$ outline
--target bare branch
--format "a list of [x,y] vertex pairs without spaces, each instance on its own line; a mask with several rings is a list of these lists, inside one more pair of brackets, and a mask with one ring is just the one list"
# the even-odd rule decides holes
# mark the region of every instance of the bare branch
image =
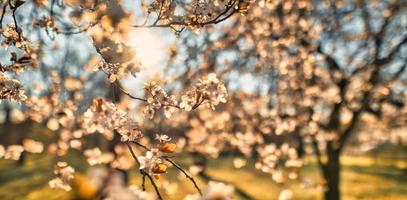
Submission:
[[165,160],[169,162],[180,171],[194,184],[194,186],[201,196],[202,196],[202,193],[196,182],[193,177],[188,174],[183,168],[176,163],[170,159],[169,158],[165,158]]

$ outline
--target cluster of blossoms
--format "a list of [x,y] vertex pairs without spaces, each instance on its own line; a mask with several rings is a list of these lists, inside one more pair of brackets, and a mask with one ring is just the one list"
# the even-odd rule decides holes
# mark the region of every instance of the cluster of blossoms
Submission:
[[1,30],[1,35],[2,35],[4,39],[2,42],[2,46],[8,48],[6,47],[12,46],[16,46],[14,47],[20,48],[25,46],[28,40],[28,39],[22,36],[22,29],[18,27],[17,27],[13,24],[8,24],[7,27]]
[[[85,0],[83,1],[73,1],[75,0],[67,2],[75,8],[71,13],[71,18],[74,23],[79,25],[80,29],[87,30],[87,32],[93,39],[97,51],[103,60],[96,67],[96,69],[104,71],[108,76],[110,81],[112,82],[125,77],[129,74],[134,74],[139,71],[140,63],[135,58],[135,50],[127,44],[127,37],[131,27],[131,13],[128,12],[121,8],[118,1],[97,1],[99,2]],[[88,24],[82,27],[80,24]]]
[[168,142],[172,139],[165,135],[161,135],[157,134],[155,139],[159,141],[159,143],[156,148],[153,148],[148,151],[147,151],[145,156],[140,156],[137,158],[140,164],[140,169],[143,170],[150,175],[156,175],[164,173],[168,172],[167,171],[168,166],[164,163],[166,156],[166,154],[173,153],[175,153],[174,152],[176,148],[176,144]]
[[0,101],[4,99],[9,100],[14,100],[23,101],[27,98],[24,94],[24,91],[23,87],[18,80],[11,79],[6,76],[1,72],[0,73]]
[[75,170],[65,162],[58,162],[55,167],[54,170],[54,172],[55,178],[50,181],[49,182],[50,187],[53,188],[59,188],[68,191],[72,189],[69,183],[74,177]]
[[184,200],[231,200],[234,193],[234,187],[230,185],[227,185],[221,182],[209,181],[209,182],[207,186],[203,192],[202,197],[198,194],[190,195],[186,196]]
[[153,13],[157,13],[158,15],[156,23],[164,24],[173,28],[178,27],[184,27],[188,26],[193,30],[197,30],[203,26],[207,24],[213,23],[217,23],[221,19],[225,18],[230,17],[233,13],[238,12],[242,14],[246,13],[252,1],[250,0],[233,0],[225,1],[227,0],[204,1],[179,2],[175,1],[165,0],[163,1],[155,0],[148,3],[144,1],[142,6],[146,9],[148,14]]
[[189,111],[202,104],[208,104],[206,105],[214,110],[216,105],[220,103],[226,103],[226,99],[228,95],[224,83],[219,80],[214,73],[210,73],[206,78],[199,80],[197,84],[189,91],[185,95],[181,96],[182,100],[179,106],[187,111]]
[[256,149],[259,155],[259,159],[256,163],[256,168],[262,171],[267,173],[271,173],[273,180],[279,183],[283,183],[287,180],[284,174],[283,169],[291,169],[288,174],[288,178],[292,179],[296,179],[298,176],[298,169],[303,166],[303,162],[298,156],[296,149],[292,147],[285,143],[278,147],[274,144],[268,144],[264,146],[261,146]]
[[172,95],[168,95],[163,88],[158,85],[154,82],[152,82],[148,84],[145,84],[144,88],[146,91],[147,100],[148,106],[147,104],[146,108],[144,112],[151,120],[154,116],[155,112],[161,108],[163,109],[164,114],[167,118],[171,117],[172,113],[175,112],[177,103],[176,97]]
[[43,52],[37,47],[39,46],[33,45],[30,46],[26,45],[23,52],[19,57],[16,52],[11,52],[11,56],[10,60],[13,64],[6,65],[8,64],[0,65],[0,72],[4,72],[6,71],[13,72],[17,74],[19,74],[23,72],[26,68],[30,67],[34,69],[38,67],[39,63],[39,56]]
[[[132,74],[134,77],[137,72],[139,72],[140,64],[141,63],[136,62],[136,61],[123,63],[121,62],[112,63],[104,61],[96,65],[95,71],[97,70],[101,70],[105,72],[108,76],[110,82],[114,82],[119,79],[125,78],[128,74]],[[103,53],[108,49],[101,49],[100,52],[103,57]],[[123,44],[116,44],[119,46],[123,46]],[[129,49],[127,50],[127,53],[132,50]],[[117,47],[120,48],[124,48],[122,47]]]
[[13,64],[8,66],[9,69],[17,74],[21,73],[24,69],[29,67],[33,69],[37,69],[39,65],[40,61],[39,60],[41,54],[42,56],[42,50],[38,45],[34,44],[30,45],[26,45],[22,54],[19,56],[14,52],[11,53],[11,60]]
[[97,132],[105,134],[111,134],[111,132],[115,130],[122,136],[121,141],[134,141],[142,136],[140,129],[137,123],[128,116],[125,111],[119,108],[115,104],[108,102],[101,98],[99,98],[94,100],[92,105],[84,114],[84,119],[83,126],[88,133],[92,133]]
[[161,174],[166,172],[167,170],[167,164],[166,166],[163,162],[162,156],[163,156],[162,152],[159,149],[155,148],[150,149],[152,150],[147,151],[145,156],[140,156],[137,158],[140,163],[140,169],[141,169],[145,170],[148,174],[153,175]]

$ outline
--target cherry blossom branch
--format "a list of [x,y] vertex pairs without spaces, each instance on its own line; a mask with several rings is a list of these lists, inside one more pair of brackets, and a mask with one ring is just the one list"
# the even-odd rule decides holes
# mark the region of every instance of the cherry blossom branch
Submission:
[[128,92],[115,81],[115,82],[112,83],[119,88],[123,93],[133,99],[142,101],[147,102],[147,99],[142,99],[144,98],[137,97],[133,95]]
[[[199,193],[202,197],[202,192],[198,185],[197,184],[194,178],[187,173],[182,167],[173,161],[168,157],[163,157],[164,159],[165,160],[169,162],[180,171],[192,182],[195,188]],[[133,141],[133,143],[145,150],[150,151],[151,149],[144,145],[143,145],[136,141]]]
[[165,160],[169,162],[180,171],[194,184],[194,186],[197,190],[202,197],[202,191],[201,191],[193,177],[188,174],[183,168],[176,163],[170,159],[169,158],[165,158]]
[[[113,82],[113,84],[119,88],[124,94],[133,99],[145,102],[147,102],[147,99],[142,98],[138,97],[137,97],[133,95],[128,92],[116,82]],[[198,98],[198,100],[194,106],[193,105],[192,110],[194,110],[198,108],[205,100],[205,98],[202,98],[200,102]],[[183,109],[180,106],[171,104],[167,106],[169,106],[174,107],[179,109]],[[106,73],[108,72],[103,71]]]
[[153,24],[154,25],[156,25],[159,21],[161,18],[162,13],[164,4],[164,1],[162,1],[160,7],[159,13],[156,20]]
[[196,22],[176,21],[170,22],[166,24],[157,24],[160,19],[160,15],[159,13],[159,18],[152,24],[148,25],[144,24],[140,25],[133,25],[134,28],[172,28],[177,25],[180,26],[199,26],[203,27],[207,25],[213,24],[217,24],[224,21],[229,18],[236,13],[237,13],[238,9],[233,9],[233,8],[238,1],[234,0],[230,0],[223,11],[218,15],[214,18],[208,21],[204,22]]
[[142,187],[144,192],[145,190],[145,176],[147,176],[151,183],[154,188],[155,191],[157,195],[159,200],[163,200],[163,199],[159,191],[158,187],[152,177],[142,169],[140,169],[140,163],[132,148],[130,143],[128,142],[126,142],[126,144],[133,158],[136,162],[138,166],[139,170],[142,175]]

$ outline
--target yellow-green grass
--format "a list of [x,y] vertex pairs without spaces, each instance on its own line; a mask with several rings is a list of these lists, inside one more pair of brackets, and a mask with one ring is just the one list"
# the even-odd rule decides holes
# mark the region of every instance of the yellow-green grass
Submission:
[[[407,186],[406,161],[400,160],[373,159],[366,157],[353,157],[345,156],[341,158],[343,164],[341,176],[342,181],[341,186],[341,191],[344,199],[407,199]],[[45,199],[78,199],[77,191],[67,192],[59,190],[53,190],[49,188],[47,182],[52,176],[52,166],[55,161],[53,157],[41,155],[28,155],[26,162],[23,166],[17,166],[15,161],[0,160],[0,199],[4,200],[25,199],[36,199],[40,200]],[[322,199],[322,191],[321,187],[314,187],[304,188],[301,181],[292,181],[284,185],[280,185],[273,182],[270,175],[266,174],[254,169],[251,164],[240,169],[234,169],[230,158],[222,158],[217,160],[210,160],[208,170],[208,174],[215,179],[225,181],[233,184],[250,195],[255,199],[263,200],[276,199],[281,190],[287,188],[291,189],[294,193],[296,199]],[[182,199],[186,194],[190,194],[195,192],[191,183],[186,179],[178,180],[179,173],[171,169],[169,173],[163,176],[171,182],[175,182],[179,183],[178,189],[175,193],[168,195],[161,189],[167,199]],[[318,185],[322,181],[319,171],[312,158],[308,158],[308,164],[301,171],[300,179],[305,180],[312,180]],[[78,170],[78,173],[83,173],[86,165],[83,159],[78,159],[78,155],[74,155],[66,159]],[[135,169],[130,172],[131,183],[139,185],[141,178]],[[199,185],[204,186],[204,182],[196,178]],[[188,164],[188,159],[182,158],[182,163]],[[162,182],[163,178],[157,181]],[[146,188],[151,191],[151,187]],[[239,199],[238,195],[234,198]]]

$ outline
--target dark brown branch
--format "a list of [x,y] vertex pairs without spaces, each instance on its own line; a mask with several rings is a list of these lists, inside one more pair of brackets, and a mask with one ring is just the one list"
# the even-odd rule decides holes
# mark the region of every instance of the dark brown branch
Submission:
[[150,151],[150,148],[146,147],[148,146],[143,145],[136,141],[132,141],[133,143],[142,148],[145,150]]
[[99,23],[94,23],[90,24],[83,28],[79,27],[78,26],[79,30],[73,31],[73,30],[57,31],[58,34],[69,35],[73,35],[83,33],[90,29],[90,28],[95,26]]
[[0,28],[2,28],[2,24],[4,17],[5,14],[7,9],[8,2],[6,3],[5,3],[3,7],[2,12],[0,19]]
[[12,12],[14,13],[12,13],[14,24],[16,27],[15,27],[18,33],[18,26],[16,16],[16,11],[18,7],[17,8],[15,4],[14,7],[11,3],[11,1],[8,1],[8,4],[10,8],[10,9],[14,10]]
[[133,95],[128,92],[123,88],[116,82],[112,83],[117,86],[123,93],[133,99],[142,101],[147,102],[147,100],[139,97],[137,97]]
[[399,51],[404,44],[407,44],[407,37],[405,37],[402,41],[395,46],[385,58],[379,59],[378,59],[374,62],[379,65],[383,65],[387,64],[392,61],[395,56]]
[[194,186],[201,196],[202,196],[202,193],[196,182],[193,177],[188,174],[183,168],[176,163],[170,159],[169,158],[165,158],[165,160],[169,162],[180,171],[194,184]]
[[315,152],[317,161],[320,167],[323,168],[325,167],[325,165],[322,161],[322,155],[320,149],[319,150],[318,145],[315,134],[313,137],[312,135],[312,144],[314,152]]
[[[330,130],[334,129],[338,127],[340,122],[339,115],[340,110],[342,106],[345,102],[345,97],[349,83],[349,80],[343,75],[343,77],[338,81],[336,83],[340,91],[340,95],[341,101],[337,103],[335,103],[329,118],[328,124],[326,128]],[[321,43],[318,47],[317,51],[324,56],[327,62],[328,67],[330,68],[333,73],[329,73],[333,79],[333,74],[338,71],[339,72],[343,74],[343,71],[341,69],[337,61],[330,55],[322,51]]]
[[153,179],[149,174],[144,172],[144,175],[147,176],[153,186],[155,190],[159,200],[163,200],[163,199],[158,189],[158,187]]
[[159,17],[153,24],[149,25],[144,25],[146,24],[138,25],[133,25],[134,28],[173,28],[173,26],[199,26],[203,27],[207,25],[213,24],[217,24],[224,21],[229,18],[236,13],[237,13],[238,10],[234,9],[233,8],[237,1],[233,0],[229,1],[225,8],[226,9],[214,18],[208,21],[200,23],[199,22],[195,22],[191,23],[191,22],[180,21],[176,21],[170,22],[166,24],[157,24],[159,20]]
[[[179,165],[173,161],[168,157],[164,157],[165,160],[169,162],[180,171],[192,182],[194,186],[201,196],[202,196],[202,192],[201,190],[192,176],[191,176]],[[136,141],[133,141],[133,143],[142,148],[145,150],[150,151],[151,149],[144,145],[143,145]]]
[[140,163],[132,148],[130,143],[128,142],[126,142],[126,144],[132,156],[135,160],[137,164],[137,167],[140,168]]
[[14,5],[14,7],[11,3],[11,1],[8,1],[8,3],[11,10],[12,8],[12,16],[14,23],[16,32],[18,33],[19,37],[21,37],[20,35],[20,31],[18,29],[18,25],[16,17],[16,11],[18,7],[16,6],[18,5]]
[[161,2],[159,13],[156,20],[153,24],[154,25],[156,25],[158,23],[162,16],[162,13],[164,5],[164,0]]
[[147,176],[152,184],[157,195],[159,200],[161,200],[163,199],[155,182],[151,176],[146,172],[142,169],[140,169],[140,165],[141,166],[139,161],[132,148],[130,143],[128,142],[126,142],[126,144],[133,158],[136,162],[138,166],[140,172],[142,176],[142,189],[145,190],[145,184],[144,186],[145,180],[145,176]]
[[359,122],[359,119],[362,113],[363,108],[353,112],[353,116],[351,122],[348,126],[343,132],[340,136],[339,141],[339,148],[337,149],[340,153],[343,148],[347,139],[348,139],[353,132]]
[[50,16],[54,16],[54,6],[56,2],[57,1],[53,0],[51,2],[50,15]]
[[141,186],[143,191],[145,191],[146,190],[145,185],[145,179],[146,175],[143,174],[142,177],[142,181]]
[[[126,95],[133,99],[138,100],[145,102],[147,102],[147,99],[142,99],[144,98],[137,97],[133,95],[128,92],[116,82],[113,82],[113,84],[114,84]],[[205,98],[202,98],[202,100],[198,102],[196,102],[196,103],[192,108],[192,110],[194,110],[198,108],[205,100]],[[174,107],[180,109],[182,108],[177,105],[172,105],[173,104],[169,105],[165,105],[168,106]],[[107,74],[106,71],[105,73]]]

